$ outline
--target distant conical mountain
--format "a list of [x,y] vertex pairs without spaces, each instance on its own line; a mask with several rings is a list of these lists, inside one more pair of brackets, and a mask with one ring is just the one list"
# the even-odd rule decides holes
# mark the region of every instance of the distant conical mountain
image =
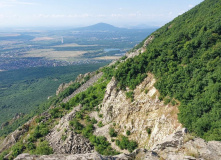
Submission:
[[75,29],[75,30],[86,31],[115,31],[120,30],[123,28],[119,28],[109,24],[105,23],[99,23],[89,26]]

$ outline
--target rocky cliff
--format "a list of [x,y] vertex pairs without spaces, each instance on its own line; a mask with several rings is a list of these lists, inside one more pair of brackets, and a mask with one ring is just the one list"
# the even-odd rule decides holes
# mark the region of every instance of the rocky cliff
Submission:
[[[139,146],[146,149],[150,148],[155,144],[163,140],[163,138],[175,132],[181,128],[181,124],[177,121],[177,113],[178,111],[177,106],[168,105],[164,105],[164,102],[159,100],[159,94],[154,86],[155,80],[152,74],[148,73],[147,78],[133,91],[134,95],[134,99],[131,103],[131,99],[126,98],[125,91],[119,90],[117,88],[117,83],[114,77],[111,81],[107,86],[106,92],[101,108],[101,112],[104,118],[101,120],[106,124],[111,124],[116,123],[115,127],[118,133],[121,134],[126,135],[126,131],[129,130],[131,134],[129,137],[134,140],[138,142]],[[99,130],[96,131],[99,132]]]

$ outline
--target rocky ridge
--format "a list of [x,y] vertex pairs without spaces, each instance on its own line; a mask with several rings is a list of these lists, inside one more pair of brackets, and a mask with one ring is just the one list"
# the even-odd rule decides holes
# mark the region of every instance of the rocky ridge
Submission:
[[144,42],[143,46],[141,48],[137,49],[132,52],[127,52],[125,56],[128,58],[126,59],[132,58],[138,55],[143,53],[144,51],[145,53],[146,48],[151,41],[154,40],[154,35],[152,35],[148,37]]
[[84,154],[76,154],[72,155],[62,154],[57,154],[45,156],[38,156],[26,154],[22,154],[18,156],[15,160],[47,160],[51,159],[56,160],[86,160],[90,159],[103,160],[132,160],[137,159],[137,160],[141,159],[148,160],[217,160],[221,159],[221,152],[220,148],[221,146],[221,142],[217,142],[213,141],[209,142],[205,142],[203,139],[199,138],[187,137],[190,135],[186,132],[186,128],[176,132],[172,134],[167,137],[160,143],[155,146],[152,150],[142,149],[136,149],[133,153],[127,154],[122,154],[115,156],[102,156],[96,152]]
[[7,136],[0,145],[0,153],[1,153],[5,150],[9,148],[17,142],[28,130],[32,122],[32,118],[31,120],[27,122],[21,127],[16,130]]
[[103,73],[102,72],[97,74],[96,74],[91,77],[88,81],[81,86],[69,96],[64,99],[63,102],[66,103],[67,102],[77,94],[84,91],[91,86],[96,82],[97,82],[98,79],[101,78],[101,77]]
[[78,134],[74,133],[69,127],[69,121],[75,117],[77,110],[78,112],[81,108],[81,105],[80,105],[76,107],[72,110],[72,111],[63,117],[59,122],[51,131],[46,137],[50,145],[53,149],[54,153],[59,154],[77,154],[90,153],[93,151],[93,147],[90,143],[88,139],[85,138]]
[[62,92],[69,87],[71,85],[76,82],[81,83],[85,80],[83,79],[87,77],[92,77],[97,73],[93,72],[89,72],[85,74],[79,74],[75,81],[71,81],[68,83],[64,83],[60,84],[57,90],[56,91],[56,95],[60,95],[58,94]]

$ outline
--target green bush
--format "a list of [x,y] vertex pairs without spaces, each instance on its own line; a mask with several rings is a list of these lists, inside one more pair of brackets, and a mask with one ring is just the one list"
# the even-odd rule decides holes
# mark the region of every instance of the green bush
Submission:
[[86,115],[85,118],[87,122],[91,122],[90,116],[88,115]]
[[131,152],[132,152],[136,149],[138,145],[137,146],[137,142],[133,141],[130,141],[127,147],[128,151]]
[[148,134],[151,134],[151,130],[152,129],[148,128],[146,130]]
[[30,141],[34,141],[32,140],[37,139],[41,137],[45,136],[49,133],[49,129],[47,125],[42,123],[39,125],[38,124],[34,130],[33,134],[33,139],[31,139],[32,137],[29,137]]
[[53,150],[49,145],[47,141],[42,141],[44,142],[40,142],[37,147],[35,153],[35,154],[42,155],[48,155],[53,153]]
[[88,138],[93,134],[93,130],[94,130],[93,124],[88,124],[87,126],[83,128],[82,133],[84,137]]
[[165,106],[166,105],[170,103],[171,101],[171,99],[169,98],[165,98],[164,101]]
[[[97,136],[93,135],[94,128],[93,124],[97,124],[97,120],[93,117],[90,121],[90,117],[87,115],[89,111],[93,110],[97,108],[96,106],[102,102],[105,92],[106,86],[108,82],[108,81],[101,77],[95,85],[90,87],[85,91],[78,94],[69,101],[69,105],[71,106],[75,106],[79,104],[82,104],[83,106],[81,111],[77,113],[76,118],[81,119],[83,119],[83,115],[85,115],[86,124],[87,124],[85,127],[78,122],[77,119],[70,121],[70,125],[77,129],[77,133],[81,133],[84,137],[89,138],[90,142],[95,146],[95,150],[101,154],[104,155],[114,155],[119,153],[112,149],[109,143],[106,139],[105,137]],[[99,128],[103,126],[101,120],[98,124]],[[102,113],[98,116],[102,118]]]
[[19,142],[15,144],[12,148],[12,156],[15,157],[22,153],[25,149],[25,147],[22,142]]
[[91,143],[95,146],[95,150],[99,153],[103,155],[115,155],[120,153],[118,152],[117,152],[112,148],[111,148],[110,144],[107,140],[106,137],[102,136],[98,136],[92,135],[89,139]]
[[3,151],[5,152],[0,153],[0,160],[4,160],[4,157],[10,152],[8,151]]
[[112,137],[117,137],[117,133],[115,132],[114,128],[111,127],[109,130],[109,135]]
[[90,78],[90,76],[88,74],[85,78],[84,76],[84,80],[85,82],[89,80]]
[[97,125],[99,126],[97,127],[103,127],[104,126],[102,122],[100,120]]
[[40,123],[44,117],[41,116],[41,117],[36,118],[35,122],[36,120],[36,123]]
[[133,141],[129,141],[128,137],[122,136],[121,135],[121,140],[117,140],[115,141],[116,145],[120,147],[120,149],[126,149],[130,152],[131,152],[135,149],[136,149],[138,145],[137,146],[137,142]]
[[82,130],[84,126],[76,119],[73,120],[68,123],[75,128],[74,129],[78,130]]
[[174,100],[172,100],[171,104],[174,106],[178,103]]
[[70,108],[69,103],[61,103],[61,105],[60,103],[61,107],[67,110],[71,109]]
[[62,135],[61,139],[64,141],[67,139],[67,135]]
[[127,137],[128,136],[132,133],[128,130],[126,132]]
[[62,113],[59,107],[57,107],[53,109],[49,109],[51,110],[49,111],[52,117],[53,118],[57,118],[61,117]]
[[28,141],[25,145],[25,148],[29,151],[31,152],[29,153],[33,153],[33,152],[36,148],[35,144],[34,143],[29,141],[29,143]]
[[79,119],[83,119],[83,113],[81,111],[76,113],[76,118]]
[[117,139],[115,142],[117,146],[120,146],[120,140]]
[[92,124],[96,124],[97,122],[98,121],[94,118],[92,118],[91,122]]
[[132,102],[134,98],[134,94],[133,91],[129,91],[127,92],[126,93],[126,97],[131,99]]

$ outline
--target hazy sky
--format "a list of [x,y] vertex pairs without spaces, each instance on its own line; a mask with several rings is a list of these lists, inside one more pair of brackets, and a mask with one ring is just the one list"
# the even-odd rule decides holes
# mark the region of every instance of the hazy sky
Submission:
[[0,27],[15,26],[74,26],[83,26],[103,22],[122,27],[129,26],[133,26],[143,24],[151,26],[160,26],[168,22],[179,15],[187,11],[204,0],[0,0]]

